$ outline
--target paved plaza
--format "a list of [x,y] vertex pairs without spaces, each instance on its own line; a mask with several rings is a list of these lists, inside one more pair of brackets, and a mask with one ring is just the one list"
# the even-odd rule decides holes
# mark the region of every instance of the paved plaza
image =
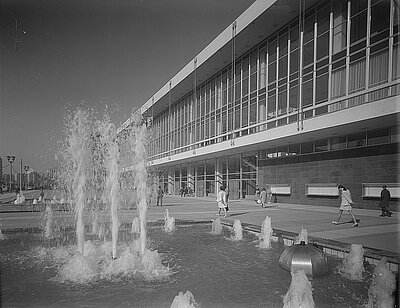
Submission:
[[[334,226],[331,221],[337,218],[338,208],[321,206],[278,203],[271,204],[268,208],[263,208],[251,200],[234,200],[229,202],[230,210],[227,217],[221,219],[227,223],[231,223],[237,218],[244,224],[260,226],[266,216],[271,217],[272,225],[274,229],[298,234],[302,227],[306,228],[310,237],[336,241],[346,244],[356,243],[372,249],[381,250],[392,256],[396,256],[400,253],[399,240],[400,234],[399,213],[395,211],[392,217],[379,217],[380,211],[377,203],[377,210],[354,209],[354,213],[360,221],[359,227],[353,227],[350,216],[344,212],[341,221],[349,222]],[[202,221],[209,221],[216,218],[217,206],[214,198],[204,197],[194,197],[164,196],[163,207],[157,207],[153,198],[147,213],[147,222],[162,221],[167,208],[170,215],[177,220]],[[20,206],[12,204],[15,194],[5,194],[0,197],[0,229],[4,231],[17,228],[36,227],[40,226],[43,214],[37,211],[31,213],[31,205]],[[120,210],[120,218],[123,223],[129,223],[137,214],[137,210]],[[63,223],[73,223],[73,213],[66,211],[56,211],[55,217],[68,219],[62,219]],[[35,191],[26,193],[27,198],[38,198],[40,192]],[[103,213],[106,218],[109,213]],[[28,200],[27,204],[32,203]]]

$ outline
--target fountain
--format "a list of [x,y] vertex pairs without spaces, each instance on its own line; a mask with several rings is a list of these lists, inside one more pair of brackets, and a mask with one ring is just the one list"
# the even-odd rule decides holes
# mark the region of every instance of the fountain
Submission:
[[[130,170],[126,169],[134,183],[121,183],[122,176],[116,176],[121,158],[115,151],[114,128],[107,121],[93,121],[88,113],[80,112],[71,117],[71,127],[67,138],[69,150],[65,151],[67,159],[62,181],[67,193],[66,198],[75,212],[75,230],[70,230],[71,222],[60,232],[55,232],[50,241],[30,231],[18,231],[7,236],[0,246],[0,261],[2,265],[2,276],[6,277],[2,294],[3,304],[9,306],[22,306],[28,304],[44,307],[60,304],[66,306],[150,306],[159,307],[167,305],[193,307],[199,306],[190,291],[177,293],[181,290],[195,290],[197,299],[203,307],[224,306],[253,307],[266,306],[282,306],[282,299],[285,294],[284,307],[291,305],[327,306],[343,306],[343,300],[350,306],[357,306],[367,301],[368,290],[362,282],[347,281],[335,272],[329,277],[316,277],[309,281],[302,270],[289,273],[279,267],[276,261],[285,248],[278,243],[267,250],[259,250],[260,246],[268,246],[272,232],[270,219],[263,222],[260,237],[247,232],[244,239],[240,220],[234,220],[232,242],[221,236],[210,236],[209,225],[193,224],[176,228],[172,236],[166,234],[162,224],[146,226],[147,198],[146,184],[147,180],[145,150],[146,130],[141,126],[134,125],[128,132],[127,139],[131,148],[129,161],[136,163]],[[135,187],[137,213],[125,211],[123,215],[118,215],[122,201],[121,187]],[[213,223],[211,235],[222,232],[221,222],[218,217]],[[64,213],[55,213],[55,224]],[[92,228],[85,231],[84,219]],[[260,241],[259,248],[252,243]],[[356,284],[356,290],[348,292]],[[339,263],[335,258],[330,262]],[[241,277],[227,281],[231,277]],[[322,285],[328,285],[328,291]]]
[[16,200],[15,199],[14,204],[22,204],[25,200],[25,199],[24,195],[20,192],[18,192]]
[[77,111],[69,123],[69,128],[70,132],[68,140],[69,144],[68,148],[71,159],[73,179],[72,186],[73,197],[75,204],[76,233],[77,239],[77,248],[81,255],[84,255],[85,234],[84,225],[84,210],[86,202],[86,188],[87,176],[90,156],[90,143],[91,139],[90,134],[90,122],[88,113],[78,109]]
[[197,304],[193,295],[190,291],[185,292],[187,293],[179,292],[179,294],[174,299],[170,307],[171,308],[193,308],[198,307],[198,304]]
[[146,159],[146,150],[145,146],[146,142],[146,129],[145,125],[139,125],[141,120],[138,116],[134,120],[134,125],[135,129],[131,132],[130,145],[134,152],[132,161],[135,162],[134,167],[135,177],[134,181],[136,189],[137,207],[139,212],[140,226],[140,236],[141,252],[143,256],[146,246],[146,225],[147,203],[147,182]]
[[119,150],[117,142],[116,126],[106,121],[106,124],[103,124],[101,128],[100,142],[105,150],[104,156],[105,170],[107,170],[106,184],[106,188],[103,192],[103,200],[110,205],[110,209],[112,222],[112,255],[113,259],[117,259],[117,247],[119,223],[118,216],[118,185],[119,187],[118,178],[118,168]]
[[361,281],[363,278],[363,274],[365,270],[364,265],[364,250],[361,244],[352,244],[350,250],[349,254],[343,259],[343,264],[339,269],[342,274],[349,278],[353,280],[357,280]]
[[91,234],[94,235],[98,234],[99,232],[99,215],[98,211],[96,211],[91,215],[93,216],[92,221],[91,227],[92,225],[92,230]]
[[378,265],[374,269],[372,281],[368,292],[369,300],[366,306],[368,308],[372,308],[379,307],[386,308],[394,307],[395,301],[393,294],[396,289],[396,278],[394,274],[388,269],[387,265],[387,261],[386,256],[379,261]]
[[221,234],[222,230],[222,226],[221,221],[219,217],[218,217],[213,221],[212,225],[212,229],[211,234],[216,235]]
[[44,216],[45,224],[45,237],[47,238],[51,238],[53,235],[53,220],[54,222],[53,214],[53,210],[52,210],[50,205],[48,204],[47,203],[45,210]]
[[169,212],[167,208],[164,214],[164,228],[165,232],[170,232],[174,231],[175,227],[175,218],[169,216]]
[[271,239],[273,234],[273,230],[271,224],[271,219],[268,215],[264,220],[261,226],[261,229],[259,237],[260,241],[259,246],[261,248],[270,248],[271,246]]
[[307,246],[308,242],[308,233],[307,228],[306,230],[303,226],[301,230],[301,231],[297,237],[295,239],[295,244],[301,244],[299,243],[304,242]]
[[[67,119],[67,132],[68,136],[64,151],[60,155],[64,160],[64,168],[59,181],[64,184],[62,194],[74,196],[72,201],[75,214],[77,249],[79,254],[73,253],[70,257],[69,261],[64,263],[59,274],[60,280],[86,281],[109,275],[116,275],[122,271],[132,273],[139,271],[145,271],[147,275],[168,275],[168,267],[163,266],[158,252],[147,249],[146,236],[147,189],[146,152],[145,146],[146,134],[146,127],[140,124],[138,119],[128,131],[127,138],[132,149],[131,161],[135,162],[133,169],[139,215],[139,228],[140,238],[138,242],[135,238],[130,245],[124,244],[119,247],[118,242],[120,223],[118,215],[118,210],[120,202],[119,161],[119,148],[116,128],[107,116],[100,120],[94,114],[87,111],[79,110]],[[97,235],[100,240],[104,240],[103,244],[94,239],[86,241],[85,236],[84,214],[89,210],[92,223],[91,235]],[[103,220],[99,228],[99,214],[109,209],[111,224]],[[111,243],[106,242],[106,237],[111,232]],[[112,262],[106,258],[107,254],[111,257]]]
[[140,219],[138,217],[134,217],[133,221],[132,222],[131,232],[134,233],[140,234]]
[[311,283],[308,279],[305,272],[303,270],[299,270],[291,273],[292,279],[289,289],[284,298],[284,308],[288,308],[303,307],[312,308],[315,306],[312,294],[312,287]]
[[233,225],[233,236],[230,238],[233,240],[238,241],[243,239],[243,229],[240,220],[236,219],[235,218]]
[[299,270],[303,270],[307,275],[312,276],[317,276],[327,274],[329,270],[326,256],[325,255],[322,250],[312,245],[308,245],[308,235],[306,229],[302,228],[300,234],[296,237],[292,246],[286,248],[279,258],[279,263],[282,267],[291,272]]
[[57,196],[53,196],[53,198],[52,198],[50,203],[53,205],[58,204],[59,203],[56,197]]

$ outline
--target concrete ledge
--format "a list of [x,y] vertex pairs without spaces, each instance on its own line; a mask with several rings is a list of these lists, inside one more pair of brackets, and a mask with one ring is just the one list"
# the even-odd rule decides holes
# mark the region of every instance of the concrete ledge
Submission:
[[[350,245],[345,243],[309,236],[309,243],[323,250],[326,254],[340,258],[344,258],[350,253]],[[364,260],[369,263],[374,265],[378,264],[379,260],[386,256],[387,259],[388,269],[396,273],[399,273],[399,264],[398,255],[392,252],[380,250],[363,246],[364,250]],[[273,228],[273,241],[289,246],[293,245],[295,239],[299,234]],[[245,223],[242,223],[243,229],[249,232],[257,234],[261,233],[261,227],[257,225]],[[226,221],[222,221],[222,224],[229,227],[233,227],[233,223]]]

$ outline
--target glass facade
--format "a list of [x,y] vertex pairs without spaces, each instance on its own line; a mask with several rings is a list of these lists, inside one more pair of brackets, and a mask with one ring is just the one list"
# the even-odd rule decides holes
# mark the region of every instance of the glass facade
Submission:
[[387,1],[341,0],[339,1],[326,1],[307,11],[303,18],[294,20],[235,61],[233,73],[231,64],[178,101],[172,103],[170,107],[154,119],[153,126],[156,137],[150,146],[150,158],[154,159],[186,151],[283,125],[399,94],[399,84],[394,82],[400,78],[399,57],[399,0]]
[[[292,20],[267,38],[233,61],[206,81],[199,84],[179,100],[171,103],[165,110],[154,117],[152,124],[153,136],[149,148],[149,159],[153,160],[188,151],[248,135],[294,123],[300,125],[308,119],[386,98],[400,94],[400,48],[399,44],[400,0],[333,0],[319,2],[300,17]],[[165,184],[173,179],[175,192],[182,186],[189,186],[198,196],[215,195],[219,184],[240,187],[240,197],[253,194],[257,180],[257,165],[260,160],[343,149],[391,142],[394,129],[383,129],[378,131],[364,132],[271,148],[219,158],[181,165],[169,173],[162,172],[160,181]]]
[[[168,187],[168,182],[169,172],[173,172],[174,176],[173,194],[178,194],[179,188],[188,186],[194,191],[196,196],[216,196],[219,186],[230,187],[230,199],[244,198],[254,195],[257,184],[259,165],[268,160],[299,155],[311,155],[325,152],[349,149],[370,146],[375,146],[393,143],[398,143],[400,141],[398,127],[387,127],[375,130],[369,130],[352,134],[338,136],[301,143],[292,144],[276,147],[271,147],[260,150],[200,161],[193,163],[178,165],[168,168],[160,169],[159,174],[159,182],[166,192],[169,192]],[[189,177],[194,177],[194,181],[188,181]],[[192,165],[193,174],[189,173]]]

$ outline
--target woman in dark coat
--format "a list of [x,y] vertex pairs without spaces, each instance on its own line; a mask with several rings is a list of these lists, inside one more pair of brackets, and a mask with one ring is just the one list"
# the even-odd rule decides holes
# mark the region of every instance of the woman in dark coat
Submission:
[[384,217],[386,216],[390,217],[392,215],[392,211],[391,213],[388,208],[389,206],[390,193],[386,185],[383,185],[381,193],[379,205],[381,208],[382,213],[378,216]]

